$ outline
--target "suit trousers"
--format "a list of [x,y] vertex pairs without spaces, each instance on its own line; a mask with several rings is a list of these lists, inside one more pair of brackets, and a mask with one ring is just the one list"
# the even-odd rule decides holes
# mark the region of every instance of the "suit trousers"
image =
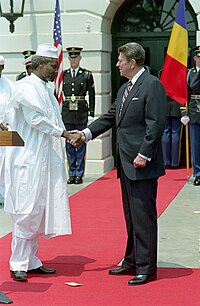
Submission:
[[123,205],[128,237],[127,242],[126,250],[122,266],[128,268],[135,268],[137,274],[155,274],[157,271],[157,212],[156,207],[157,185],[157,178],[145,180],[130,180],[125,174],[121,165],[120,178],[121,184]]

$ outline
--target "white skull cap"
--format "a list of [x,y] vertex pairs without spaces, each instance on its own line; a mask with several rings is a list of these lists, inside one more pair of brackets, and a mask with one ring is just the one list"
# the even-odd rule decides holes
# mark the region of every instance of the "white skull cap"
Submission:
[[55,58],[57,59],[58,57],[58,52],[57,48],[53,45],[48,43],[46,43],[38,45],[38,47],[35,55],[46,57]]
[[0,56],[0,65],[4,65],[5,61],[4,57],[1,55]]

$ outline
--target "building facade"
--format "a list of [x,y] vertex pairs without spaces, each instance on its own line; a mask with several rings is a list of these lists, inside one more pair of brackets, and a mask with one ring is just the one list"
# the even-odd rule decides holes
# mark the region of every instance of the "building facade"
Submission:
[[[127,42],[134,41],[139,43],[145,48],[146,54],[146,64],[150,69],[151,73],[157,75],[163,64],[175,15],[177,10],[178,0],[102,0],[98,1],[90,0],[60,0],[61,24],[64,55],[64,69],[69,67],[66,48],[72,46],[83,47],[81,66],[91,70],[94,76],[96,92],[96,101],[95,116],[96,118],[105,113],[114,101],[116,93],[119,87],[124,81],[120,76],[116,67],[117,55],[117,48],[121,45]],[[53,43],[53,28],[55,4],[56,0],[25,0],[24,16],[15,20],[15,29],[14,33],[9,33],[9,22],[4,18],[0,18],[0,35],[1,39],[0,52],[6,59],[4,74],[11,79],[15,80],[17,74],[24,70],[22,51],[29,49],[36,50],[38,44],[48,42]],[[87,148],[86,165],[86,173],[105,173],[114,167],[115,146],[115,135],[114,131],[109,131],[88,144]],[[186,14],[189,38],[188,54],[189,54],[188,64],[189,68],[193,63],[190,55],[190,51],[192,47],[200,43],[200,0],[186,0]]]

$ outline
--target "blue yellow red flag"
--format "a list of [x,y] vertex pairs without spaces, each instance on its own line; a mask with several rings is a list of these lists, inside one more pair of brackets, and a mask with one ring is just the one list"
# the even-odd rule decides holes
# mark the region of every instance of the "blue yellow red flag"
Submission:
[[185,0],[179,0],[179,2],[175,20],[173,26],[169,43],[167,51],[161,76],[161,80],[166,90],[167,95],[176,101],[183,105],[186,103],[188,95],[187,90],[187,71],[188,49],[188,35],[186,22],[185,7]]

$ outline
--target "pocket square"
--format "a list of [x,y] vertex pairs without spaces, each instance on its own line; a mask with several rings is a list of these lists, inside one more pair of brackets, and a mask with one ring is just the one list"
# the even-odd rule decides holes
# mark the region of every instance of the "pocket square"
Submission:
[[132,97],[132,101],[140,99],[138,97],[134,97],[133,99]]

